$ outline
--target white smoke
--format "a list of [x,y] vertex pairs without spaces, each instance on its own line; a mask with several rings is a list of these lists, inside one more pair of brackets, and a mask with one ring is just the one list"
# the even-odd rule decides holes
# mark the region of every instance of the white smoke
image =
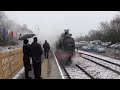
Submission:
[[75,52],[71,60],[72,60],[72,64],[74,65],[78,64],[80,59],[82,59],[79,53]]

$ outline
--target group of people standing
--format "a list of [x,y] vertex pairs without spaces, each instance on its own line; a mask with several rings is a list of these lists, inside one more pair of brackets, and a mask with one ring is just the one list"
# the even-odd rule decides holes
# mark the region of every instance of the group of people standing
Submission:
[[[24,40],[23,49],[23,61],[25,69],[25,78],[28,79],[32,79],[29,75],[29,71],[31,71],[33,65],[34,75],[35,79],[42,79],[41,74],[41,55],[43,54],[43,50],[41,46],[38,42],[38,40],[36,36],[35,38],[34,36],[33,41],[31,45],[27,43],[29,43],[30,42],[26,39]],[[43,45],[45,58],[46,59],[50,58],[49,57],[50,46],[48,42],[47,41],[46,39],[45,42]],[[32,59],[32,64],[31,66],[30,59]]]

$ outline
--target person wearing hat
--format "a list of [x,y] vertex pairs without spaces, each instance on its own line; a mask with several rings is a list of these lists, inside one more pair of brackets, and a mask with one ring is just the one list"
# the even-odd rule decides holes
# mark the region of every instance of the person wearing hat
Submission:
[[29,77],[29,71],[31,71],[30,56],[31,58],[31,49],[30,44],[27,43],[30,42],[26,39],[24,40],[23,49],[23,60],[25,71],[25,78],[27,79],[31,79],[31,77]]
[[45,42],[43,45],[44,51],[45,59],[48,59],[49,56],[50,46],[49,44],[46,39]]
[[42,79],[41,74],[41,56],[43,52],[41,45],[38,43],[38,41],[37,37],[34,37],[33,39],[33,43],[31,45],[31,53],[33,66],[34,73],[35,79]]

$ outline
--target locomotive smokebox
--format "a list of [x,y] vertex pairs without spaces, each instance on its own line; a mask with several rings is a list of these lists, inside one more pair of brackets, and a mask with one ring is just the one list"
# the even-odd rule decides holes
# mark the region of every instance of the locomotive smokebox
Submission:
[[57,55],[59,59],[58,59],[60,63],[65,64],[69,64],[67,63],[71,62],[71,59],[75,51],[75,42],[73,38],[72,39],[72,34],[69,34],[69,29],[65,29],[64,31],[65,32],[61,34],[61,36],[56,44],[57,50],[56,48]]

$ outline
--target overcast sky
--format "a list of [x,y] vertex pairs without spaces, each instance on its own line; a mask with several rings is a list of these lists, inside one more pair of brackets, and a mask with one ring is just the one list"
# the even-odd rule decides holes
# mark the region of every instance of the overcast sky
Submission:
[[[27,24],[28,28],[32,30],[35,34],[37,34],[39,38],[40,38],[42,42],[46,39],[50,41],[51,41],[57,37],[58,35],[64,31],[64,29],[70,29],[70,33],[72,33],[73,37],[79,36],[80,34],[84,35],[88,33],[89,30],[93,29],[97,29],[98,26],[101,21],[110,21],[115,15],[116,14],[120,13],[116,11],[5,11],[5,12],[8,16],[11,19],[22,25],[23,24]],[[40,30],[35,30],[35,26],[36,26],[38,25]]]

